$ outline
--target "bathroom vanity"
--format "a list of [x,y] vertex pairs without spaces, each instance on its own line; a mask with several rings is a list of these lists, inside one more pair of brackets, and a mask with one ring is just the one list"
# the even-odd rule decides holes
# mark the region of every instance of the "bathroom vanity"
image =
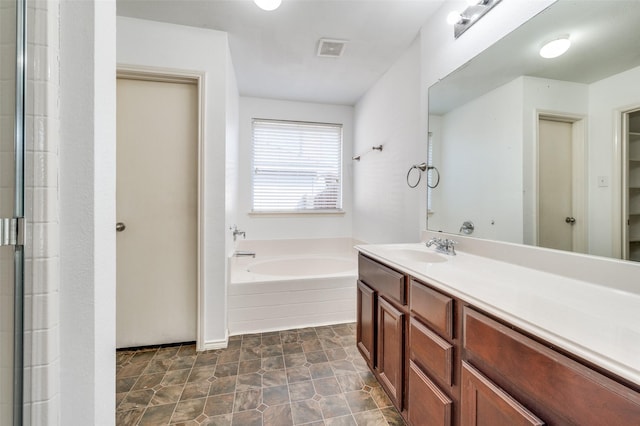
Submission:
[[357,347],[398,410],[410,425],[593,425],[597,424],[634,425],[640,422],[640,330],[637,319],[640,306],[639,295],[467,253],[452,256],[440,255],[420,244],[359,245],[359,270],[357,292]]

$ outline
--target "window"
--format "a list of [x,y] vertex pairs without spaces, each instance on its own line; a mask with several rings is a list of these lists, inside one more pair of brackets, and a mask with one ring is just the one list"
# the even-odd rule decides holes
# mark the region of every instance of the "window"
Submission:
[[334,124],[310,123],[253,119],[253,212],[301,212],[340,211],[342,207],[342,126]]

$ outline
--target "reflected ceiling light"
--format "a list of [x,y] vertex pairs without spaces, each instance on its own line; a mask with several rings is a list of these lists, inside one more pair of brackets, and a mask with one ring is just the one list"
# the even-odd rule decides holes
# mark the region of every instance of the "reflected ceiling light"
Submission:
[[278,8],[281,4],[281,0],[254,0],[254,2],[257,6],[266,11],[272,11]]
[[562,36],[546,43],[542,47],[539,52],[540,56],[544,58],[555,58],[560,56],[566,52],[570,48],[571,42],[569,39],[569,36]]
[[461,13],[456,11],[449,13],[447,17],[447,23],[454,26],[454,37],[457,38],[469,28],[490,10],[502,0],[467,0],[468,7]]

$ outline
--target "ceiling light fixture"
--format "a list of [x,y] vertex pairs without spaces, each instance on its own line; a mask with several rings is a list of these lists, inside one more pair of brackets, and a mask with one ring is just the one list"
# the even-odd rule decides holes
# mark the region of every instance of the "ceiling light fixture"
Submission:
[[260,8],[266,11],[272,11],[278,8],[281,4],[281,0],[254,0],[254,3]]
[[456,11],[450,12],[447,17],[447,23],[454,26],[454,37],[457,38],[469,28],[490,10],[502,0],[467,0],[468,7],[461,13]]
[[555,39],[548,42],[543,45],[539,52],[540,56],[547,59],[550,59],[558,57],[565,53],[571,46],[571,42],[568,35],[566,35]]

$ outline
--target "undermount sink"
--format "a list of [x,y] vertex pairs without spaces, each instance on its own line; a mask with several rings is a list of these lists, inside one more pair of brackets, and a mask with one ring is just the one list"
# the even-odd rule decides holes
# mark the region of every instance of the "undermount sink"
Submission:
[[406,248],[393,249],[393,254],[399,255],[406,259],[410,261],[418,262],[431,263],[435,263],[446,262],[447,258],[444,256],[433,252],[422,250]]

